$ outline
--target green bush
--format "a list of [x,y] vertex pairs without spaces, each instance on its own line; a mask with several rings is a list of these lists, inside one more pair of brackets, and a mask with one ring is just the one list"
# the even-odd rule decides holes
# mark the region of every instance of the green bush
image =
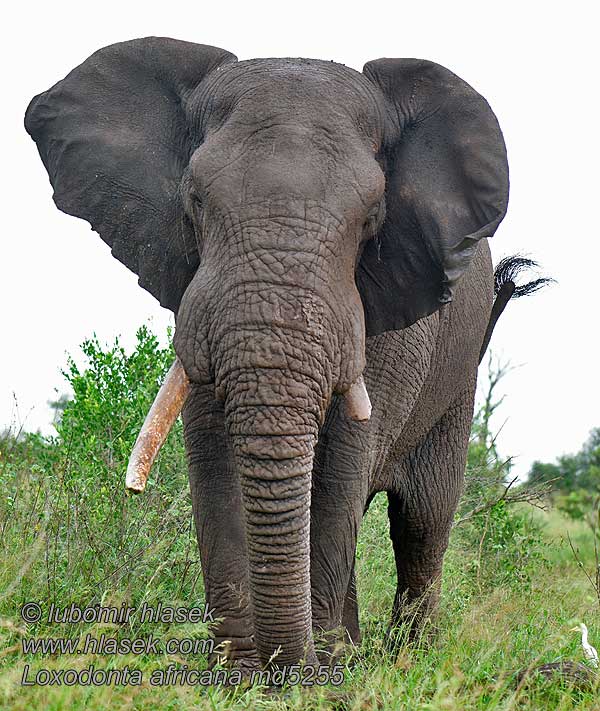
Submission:
[[[40,577],[44,579],[46,603],[59,601],[63,606],[77,589],[77,603],[90,605],[119,590],[135,589],[137,595],[174,599],[197,587],[199,575],[181,424],[178,419],[154,466],[147,491],[140,498],[127,495],[124,484],[127,461],[139,429],[174,356],[172,347],[161,348],[157,338],[145,327],[138,329],[136,347],[128,355],[118,342],[103,348],[95,337],[83,343],[86,366],[80,369],[71,357],[63,373],[74,394],[65,407],[53,438],[29,434],[11,440],[1,461],[0,478],[7,494],[0,505],[5,540],[21,545],[25,535],[28,546],[35,547],[37,540],[44,538],[44,553],[19,579],[19,595],[24,601]],[[163,589],[145,589],[160,565],[168,566],[173,575],[162,580]],[[21,532],[11,538],[10,530]]]
[[595,502],[600,495],[600,427],[591,430],[587,440],[576,454],[567,454],[559,456],[554,463],[544,463],[537,461],[533,463],[528,476],[530,481],[552,481],[555,493],[554,497],[558,506],[567,516],[577,519],[583,518],[593,509]]
[[516,589],[530,583],[538,570],[544,563],[542,529],[536,521],[521,508],[508,506],[504,500],[500,500],[486,511],[476,515],[466,529],[461,542],[470,548],[472,553],[476,551],[477,555],[472,557],[470,566],[481,583],[490,587],[501,585]]
[[103,350],[96,337],[85,341],[81,348],[87,360],[87,368],[80,370],[73,359],[69,357],[67,369],[63,373],[73,392],[73,398],[65,405],[60,422],[56,426],[60,445],[66,446],[76,461],[83,465],[84,473],[99,478],[102,483],[108,478],[112,481],[114,472],[126,466],[129,455],[149,406],[174,358],[172,347],[160,348],[157,338],[144,326],[138,330],[136,347],[131,355],[127,355],[117,339],[112,347]]

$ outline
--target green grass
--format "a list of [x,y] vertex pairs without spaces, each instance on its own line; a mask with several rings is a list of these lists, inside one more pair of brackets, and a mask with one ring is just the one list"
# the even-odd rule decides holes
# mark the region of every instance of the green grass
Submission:
[[[383,640],[394,590],[394,563],[387,533],[385,496],[376,497],[362,527],[358,555],[358,582],[364,643],[346,659],[344,686],[307,689],[295,687],[276,692],[259,688],[202,688],[187,686],[151,687],[147,681],[139,687],[47,686],[22,687],[20,683],[25,663],[30,664],[31,676],[39,669],[140,667],[146,680],[153,669],[166,668],[171,662],[204,669],[205,660],[196,656],[162,655],[107,657],[92,655],[23,656],[20,643],[24,636],[78,636],[106,634],[113,636],[202,637],[207,629],[201,625],[149,625],[134,619],[124,629],[102,624],[26,624],[19,618],[19,606],[26,600],[39,600],[46,609],[49,601],[118,604],[124,601],[190,605],[202,603],[203,597],[195,546],[189,525],[182,528],[179,522],[191,519],[187,494],[174,509],[163,512],[163,522],[152,543],[140,547],[135,564],[127,557],[138,548],[123,546],[124,566],[117,553],[110,555],[101,547],[118,538],[114,530],[105,531],[104,541],[96,541],[103,571],[92,579],[82,577],[80,569],[90,555],[89,575],[95,559],[85,535],[71,538],[71,565],[63,561],[59,581],[51,579],[57,569],[53,554],[57,535],[64,556],[67,544],[66,521],[52,521],[52,503],[40,496],[35,485],[21,481],[21,505],[30,515],[3,521],[0,615],[1,655],[0,707],[17,711],[77,709],[219,709],[234,708],[279,709],[600,709],[598,689],[578,689],[558,679],[549,682],[536,678],[518,687],[514,674],[520,669],[558,660],[583,661],[578,635],[568,630],[581,619],[587,622],[592,640],[600,640],[599,606],[592,587],[577,566],[565,536],[567,531],[588,569],[593,567],[592,539],[584,527],[554,513],[536,515],[544,528],[542,545],[545,560],[535,570],[528,585],[492,585],[473,565],[477,550],[465,545],[463,533],[456,531],[448,554],[435,640],[403,647],[395,661],[384,652]],[[145,499],[139,497],[114,506],[126,527],[147,516]],[[31,525],[41,512],[45,510],[46,522]],[[107,575],[106,559],[113,561],[114,571]]]
[[[225,709],[385,709],[434,710],[583,709],[600,711],[600,686],[581,688],[558,678],[548,681],[536,675],[519,685],[515,674],[520,670],[563,660],[584,661],[578,634],[568,631],[580,621],[588,623],[591,642],[600,648],[600,604],[593,588],[574,558],[569,539],[589,574],[595,565],[591,530],[553,511],[548,513],[522,506],[508,510],[500,505],[454,530],[446,560],[436,636],[401,648],[396,660],[387,655],[383,642],[394,594],[395,574],[383,494],[375,498],[360,530],[357,570],[363,641],[359,649],[349,650],[344,662],[345,681],[341,687],[287,688],[277,690],[255,687],[150,686],[150,673],[174,664],[205,670],[206,659],[192,654],[95,655],[23,654],[21,641],[37,637],[110,637],[204,638],[208,629],[202,624],[151,624],[134,615],[127,625],[25,623],[20,616],[21,604],[36,600],[46,612],[50,604],[109,605],[202,605],[204,595],[192,520],[180,424],[170,436],[153,471],[147,491],[140,497],[128,498],[122,489],[126,460],[137,431],[172,356],[170,349],[161,350],[152,335],[142,328],[135,353],[128,357],[117,344],[107,352],[94,339],[84,344],[91,367],[80,373],[71,362],[66,375],[75,393],[53,440],[0,438],[0,656],[0,711],[59,711]],[[25,664],[30,665],[29,679],[39,670],[139,668],[145,680],[140,686],[21,686]]]

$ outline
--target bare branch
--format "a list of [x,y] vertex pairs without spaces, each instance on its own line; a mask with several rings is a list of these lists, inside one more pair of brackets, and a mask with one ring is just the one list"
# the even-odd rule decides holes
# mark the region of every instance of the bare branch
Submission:
[[509,483],[505,485],[504,491],[499,495],[477,506],[454,522],[454,526],[460,525],[480,514],[486,511],[490,510],[503,500],[507,504],[522,503],[526,503],[542,510],[547,510],[547,499],[553,488],[552,484],[556,479],[539,483],[532,487],[530,486],[511,492],[511,489],[517,481],[519,477],[514,477]]

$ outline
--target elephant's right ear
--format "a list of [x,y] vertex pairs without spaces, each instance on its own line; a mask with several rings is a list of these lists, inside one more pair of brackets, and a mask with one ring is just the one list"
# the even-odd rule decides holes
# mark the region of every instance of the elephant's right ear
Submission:
[[191,135],[184,107],[187,96],[207,75],[223,64],[236,61],[235,55],[221,49],[165,38],[148,37],[112,45],[99,50],[54,86],[31,101],[25,116],[25,127],[36,143],[54,189],[54,201],[62,211],[87,220],[111,248],[114,255],[139,276],[139,283],[159,300],[162,306],[177,311],[181,298],[199,263],[193,228],[185,216],[180,193],[181,177],[200,138]]

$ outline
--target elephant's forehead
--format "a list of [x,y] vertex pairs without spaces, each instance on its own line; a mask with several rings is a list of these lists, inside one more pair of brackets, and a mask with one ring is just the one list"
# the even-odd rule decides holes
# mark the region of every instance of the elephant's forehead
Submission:
[[196,100],[203,108],[218,113],[236,111],[258,118],[284,112],[294,112],[298,119],[312,117],[322,120],[324,115],[345,115],[356,121],[362,126],[377,127],[381,122],[383,113],[382,98],[378,90],[363,74],[341,64],[321,60],[297,58],[266,58],[242,61],[224,65],[214,72],[202,87]]

